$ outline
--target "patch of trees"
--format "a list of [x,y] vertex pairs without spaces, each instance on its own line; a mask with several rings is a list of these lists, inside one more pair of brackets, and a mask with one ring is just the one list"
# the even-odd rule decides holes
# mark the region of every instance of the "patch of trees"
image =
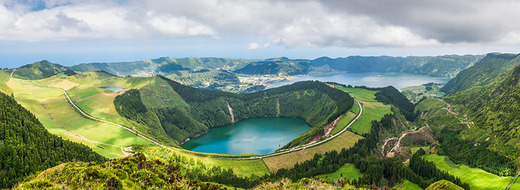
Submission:
[[187,138],[203,132],[212,127],[230,125],[232,120],[229,111],[228,104],[233,109],[235,121],[263,117],[280,117],[301,118],[314,128],[299,138],[292,141],[287,147],[291,147],[306,143],[308,139],[320,132],[319,127],[331,122],[351,108],[354,103],[352,98],[347,93],[330,87],[320,82],[312,81],[298,82],[291,85],[266,90],[248,94],[236,94],[227,92],[203,90],[182,85],[161,76],[185,102],[189,106],[172,106],[159,108],[153,107],[148,107],[142,103],[139,90],[130,90],[114,99],[114,103],[117,111],[122,115],[134,121],[148,126],[149,133],[156,137],[161,136],[166,136],[178,142],[182,142]]
[[65,162],[73,161],[96,162],[102,162],[107,159],[92,151],[92,149],[81,144],[65,140],[60,137],[50,134],[37,119],[34,115],[20,105],[10,96],[0,93],[0,176],[0,188],[10,188],[16,183],[26,176],[59,164]]
[[399,108],[407,120],[412,121],[414,121],[417,116],[416,115],[414,111],[415,107],[415,105],[408,100],[405,96],[392,86],[387,86],[389,87],[380,88],[379,93],[378,91],[375,95],[377,100],[386,104],[391,104]]
[[437,168],[434,163],[423,159],[421,156],[427,153],[421,148],[413,155],[410,161],[409,168],[411,168],[413,172],[414,172],[423,178],[430,181],[431,182],[433,182],[441,180],[448,180],[465,189],[470,189],[470,186],[466,183],[462,183],[459,178],[457,178]]
[[463,140],[458,137],[460,131],[451,130],[444,127],[437,136],[441,147],[440,153],[447,155],[454,162],[458,164],[465,164],[474,167],[480,168],[491,173],[502,176],[512,176],[516,174],[516,166],[513,160],[489,149],[489,142],[474,142],[467,140]]

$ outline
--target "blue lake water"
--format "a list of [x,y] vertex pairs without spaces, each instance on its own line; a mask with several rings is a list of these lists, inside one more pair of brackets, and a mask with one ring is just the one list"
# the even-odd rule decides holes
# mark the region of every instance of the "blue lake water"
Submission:
[[255,118],[241,121],[227,126],[214,128],[210,129],[208,133],[192,139],[183,145],[182,148],[198,152],[230,154],[266,154],[271,153],[280,148],[311,128],[304,120],[292,118]]
[[365,73],[348,73],[336,75],[320,76],[311,76],[307,75],[298,77],[290,81],[280,82],[273,83],[267,86],[267,88],[272,88],[294,83],[294,82],[310,80],[316,80],[324,82],[334,82],[349,85],[356,86],[379,87],[393,86],[400,91],[403,88],[411,86],[415,86],[427,83],[432,82],[443,84],[447,83],[451,79],[443,77],[433,77],[428,75],[424,75],[407,73],[385,72],[367,72]]
[[100,88],[110,90],[116,92],[116,93],[121,91],[126,87],[116,86],[106,86],[104,87],[98,87]]

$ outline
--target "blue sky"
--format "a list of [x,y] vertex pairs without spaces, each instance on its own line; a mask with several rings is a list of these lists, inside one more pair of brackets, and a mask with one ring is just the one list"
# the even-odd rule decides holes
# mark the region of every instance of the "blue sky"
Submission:
[[217,57],[240,58],[265,58],[285,56],[291,58],[344,57],[354,55],[376,56],[381,55],[400,56],[419,55],[480,54],[491,52],[520,53],[520,10],[520,2],[504,0],[489,1],[485,0],[429,0],[425,1],[407,0],[392,1],[376,0],[298,0],[250,0],[246,1],[220,0],[7,0],[0,0],[0,67],[16,67],[44,59],[65,65],[92,62],[130,61],[163,57]]

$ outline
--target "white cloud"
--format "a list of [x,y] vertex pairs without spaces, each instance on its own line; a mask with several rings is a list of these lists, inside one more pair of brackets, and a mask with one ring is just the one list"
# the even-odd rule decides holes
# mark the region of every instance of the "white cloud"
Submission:
[[[358,0],[322,1],[314,0],[296,1],[292,0],[280,1],[252,0],[245,1],[227,0],[105,0],[26,0],[24,4],[14,0],[0,0],[0,40],[41,41],[55,41],[77,39],[135,39],[172,38],[188,36],[210,36],[220,41],[222,36],[245,36],[259,40],[250,42],[247,49],[265,48],[274,45],[289,47],[328,47],[332,46],[347,47],[424,47],[444,45],[469,44],[519,45],[520,26],[517,22],[520,17],[520,13],[516,10],[520,2],[503,0],[495,1],[473,0],[450,1],[446,0],[417,2],[413,0],[389,1],[374,1]],[[31,7],[43,1],[46,8],[39,11],[31,11]]]

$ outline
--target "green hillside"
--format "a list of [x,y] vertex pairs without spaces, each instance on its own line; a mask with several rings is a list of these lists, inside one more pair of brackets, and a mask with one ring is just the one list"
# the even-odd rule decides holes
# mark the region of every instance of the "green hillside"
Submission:
[[68,75],[74,75],[75,73],[69,70],[63,66],[58,64],[54,64],[46,60],[42,60],[44,61],[37,62],[23,66],[18,69],[17,70],[13,76],[17,78],[32,80],[34,80],[46,78],[55,75],[59,73],[64,73]]
[[[350,109],[353,104],[353,100],[348,94],[319,82],[300,82],[290,85],[249,94],[237,94],[215,91],[202,90],[182,85],[161,76],[160,84],[151,84],[137,90],[130,90],[115,98],[114,103],[117,110],[120,114],[136,122],[149,126],[147,130],[151,136],[161,139],[169,139],[179,143],[190,137],[203,133],[212,127],[229,125],[234,121],[238,121],[250,118],[267,117],[290,117],[303,119],[314,128],[303,135],[307,139],[319,133],[318,128],[332,121]],[[304,143],[305,139],[297,139],[290,144],[294,146]],[[233,113],[233,119],[230,113],[231,108]]]
[[475,141],[488,141],[494,146],[490,147],[508,155],[520,155],[520,151],[516,149],[520,144],[520,136],[518,132],[520,131],[520,118],[518,117],[520,108],[520,99],[518,98],[520,94],[519,84],[520,74],[520,65],[507,71],[493,80],[487,85],[474,87],[456,94],[448,98],[447,101],[464,105],[461,112],[468,115],[474,123],[473,127],[465,131],[463,135]]
[[0,136],[0,188],[9,188],[28,175],[57,165],[63,162],[74,161],[97,162],[105,161],[106,159],[98,154],[93,152],[92,149],[80,144],[65,140],[57,136],[50,134],[36,118],[34,115],[17,103],[14,99],[7,95],[0,93],[0,125],[2,129]]
[[492,82],[496,77],[519,64],[520,64],[520,59],[517,54],[506,54],[490,53],[480,61],[473,66],[465,70],[460,72],[456,77],[448,82],[442,89],[440,90],[448,95],[452,95],[458,92],[463,91],[472,87],[483,86]]

